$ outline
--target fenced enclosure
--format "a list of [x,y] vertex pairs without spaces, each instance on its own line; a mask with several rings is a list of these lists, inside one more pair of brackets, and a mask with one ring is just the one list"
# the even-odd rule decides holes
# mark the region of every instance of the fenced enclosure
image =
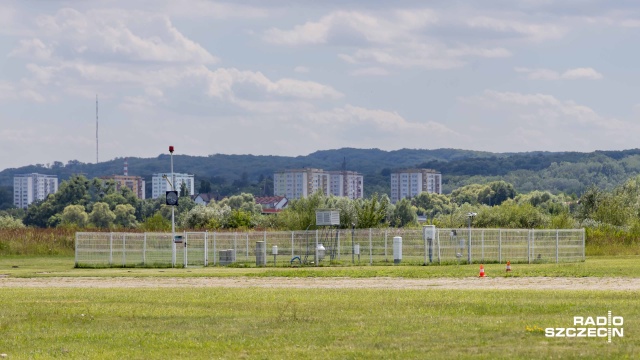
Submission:
[[[266,260],[266,266],[307,266],[390,265],[395,261],[401,265],[419,265],[481,263],[552,263],[585,261],[585,229],[534,230],[522,229],[435,229],[432,235],[420,229],[390,229],[344,229],[279,232],[191,232],[177,233],[174,239],[170,233],[97,233],[77,232],[75,240],[75,267],[128,267],[249,266],[264,265],[264,260],[257,264],[257,258]],[[401,247],[394,250],[394,237],[401,237]],[[260,255],[256,253],[256,242],[264,242]]]

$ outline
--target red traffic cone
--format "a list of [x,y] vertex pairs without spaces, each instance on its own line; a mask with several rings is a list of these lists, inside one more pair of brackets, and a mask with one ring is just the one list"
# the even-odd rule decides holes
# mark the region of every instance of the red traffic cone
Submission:
[[507,261],[506,268],[506,272],[511,272],[511,268],[510,261]]
[[479,277],[485,277],[485,272],[484,267],[481,263],[480,268],[480,270]]

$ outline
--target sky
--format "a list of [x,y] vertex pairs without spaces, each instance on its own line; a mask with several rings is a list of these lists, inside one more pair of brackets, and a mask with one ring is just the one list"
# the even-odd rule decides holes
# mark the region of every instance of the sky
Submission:
[[[498,152],[619,150],[637,148],[640,129],[640,4],[636,1],[575,0],[395,1],[368,0],[282,1],[134,0],[74,1],[0,1],[0,147],[0,169],[73,160],[89,163],[123,157],[156,157],[173,145],[176,154],[199,155],[219,154],[304,155],[320,150],[348,147],[390,150],[452,148]],[[99,156],[96,160],[96,95],[99,100]]]

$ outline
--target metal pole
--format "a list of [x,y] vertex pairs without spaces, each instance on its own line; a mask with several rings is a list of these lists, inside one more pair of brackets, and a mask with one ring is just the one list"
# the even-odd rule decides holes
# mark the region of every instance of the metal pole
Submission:
[[528,262],[530,265],[531,261],[531,233],[532,232],[528,231],[527,245],[528,245],[527,249],[528,253]]
[[292,260],[294,256],[295,258],[294,247],[294,231],[292,231],[291,234],[291,252]]
[[183,232],[183,239],[184,243],[183,254],[183,267],[186,268],[187,268],[187,255],[188,251],[187,248],[187,236],[186,232]]
[[582,230],[582,253],[583,261],[587,260],[586,259],[585,245],[585,241],[586,235],[585,237],[586,231],[584,227]]
[[436,230],[436,238],[438,249],[438,264],[441,264],[441,251],[439,238],[439,234],[440,232]]
[[234,232],[234,260],[237,256],[237,232]]
[[75,258],[74,260],[76,269],[78,266],[78,234],[76,231],[75,238],[74,246],[75,248]]
[[110,249],[109,260],[109,265],[113,265],[113,234],[114,233],[110,232],[110,236],[109,245]]
[[355,254],[354,256],[355,251],[354,242],[355,224],[352,224],[352,264],[355,264]]
[[385,231],[385,235],[384,240],[385,238],[385,249],[384,247],[385,255],[385,262],[388,262],[388,252],[387,248],[388,244],[388,237],[387,239],[388,233],[386,229]]
[[[246,261],[249,261],[249,237],[247,232],[246,235]],[[265,240],[265,250],[266,248],[266,238]]]
[[469,234],[468,241],[468,264],[471,264],[471,222],[472,218],[473,217],[469,216],[468,229]]
[[483,263],[484,261],[484,237],[485,231],[486,230],[482,229],[481,234],[481,259]]
[[[175,240],[175,206],[172,204],[171,209],[172,236],[171,240],[172,244],[172,267],[175,267],[176,263],[176,252],[177,252]],[[170,153],[171,175],[171,187],[172,191],[175,191],[175,179],[173,171],[173,147],[170,147]]]
[[126,234],[123,234],[122,241],[122,259],[123,263],[122,266],[125,267],[126,265]]
[[213,235],[213,250],[214,258],[213,263],[215,267],[216,264],[216,260],[218,253],[217,255],[216,232],[214,232]]
[[144,235],[143,244],[143,260],[142,258],[143,265],[146,265],[146,256],[147,238],[147,234],[145,231]]
[[501,263],[501,254],[502,256],[501,249],[501,237],[502,231],[503,230],[499,229],[498,247],[498,251],[499,263]]
[[318,266],[319,261],[318,256],[318,238],[319,234],[317,229],[315,232],[316,233],[315,240],[315,266]]
[[337,231],[337,260],[340,260],[340,233],[341,233],[339,229]]
[[427,251],[428,253],[427,244],[427,237],[425,231],[425,227],[423,227],[422,230],[424,246],[424,261],[423,265],[426,266],[427,264]]
[[369,247],[370,263],[370,267],[372,264],[372,230],[373,229],[369,228]]
[[204,244],[204,265],[205,267],[208,266],[208,230],[205,231]]
[[558,246],[559,248],[558,243],[559,241],[558,230],[556,230],[556,265],[558,262]]

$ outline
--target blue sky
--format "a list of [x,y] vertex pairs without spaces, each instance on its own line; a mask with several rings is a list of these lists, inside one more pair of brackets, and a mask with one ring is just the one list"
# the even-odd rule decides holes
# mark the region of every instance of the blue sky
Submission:
[[640,131],[640,45],[640,6],[633,1],[552,1],[548,0],[500,1],[244,1],[226,2],[206,1],[8,1],[1,2],[0,8],[0,124],[0,169],[72,159],[95,163],[95,95],[100,98],[100,161],[126,156],[155,157],[174,144],[177,153],[193,155],[238,154],[304,155],[317,150],[345,147],[393,149],[408,148],[456,148],[501,152],[546,151],[587,151],[637,148]]

